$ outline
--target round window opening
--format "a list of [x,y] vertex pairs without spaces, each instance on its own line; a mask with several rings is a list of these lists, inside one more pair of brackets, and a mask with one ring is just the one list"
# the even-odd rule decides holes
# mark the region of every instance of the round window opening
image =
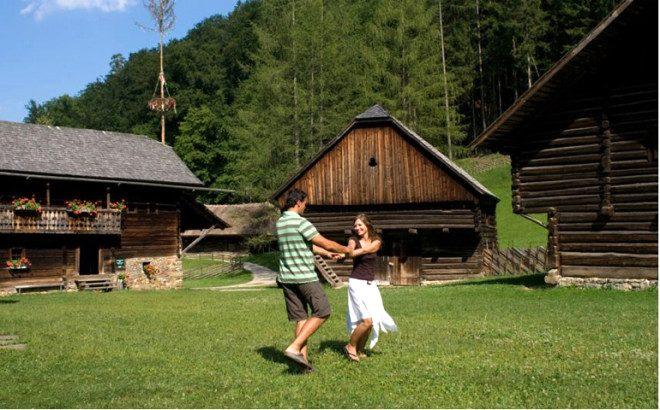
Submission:
[[371,157],[368,164],[370,167],[374,167],[377,166],[377,161],[375,157]]

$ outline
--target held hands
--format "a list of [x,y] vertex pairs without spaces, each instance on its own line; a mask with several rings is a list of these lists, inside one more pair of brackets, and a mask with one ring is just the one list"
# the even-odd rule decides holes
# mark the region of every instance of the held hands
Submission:
[[345,258],[345,255],[340,253],[330,253],[329,255],[333,260],[337,261]]

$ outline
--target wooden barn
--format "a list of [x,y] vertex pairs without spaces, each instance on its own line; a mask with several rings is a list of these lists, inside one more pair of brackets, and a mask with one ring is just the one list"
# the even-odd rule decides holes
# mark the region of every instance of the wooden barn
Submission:
[[203,185],[168,146],[143,136],[100,131],[7,122],[0,122],[0,260],[4,269],[0,269],[0,291],[8,292],[55,287],[75,289],[114,288],[120,275],[131,288],[167,288],[180,286],[182,278],[180,232],[184,229],[223,227],[225,223],[193,199],[192,192],[205,189]]
[[[482,276],[482,251],[487,244],[496,242],[495,209],[498,199],[483,186],[427,142],[392,116],[382,107],[376,105],[355,117],[348,127],[329,143],[308,163],[276,191],[272,198],[282,204],[286,192],[294,186],[308,192],[308,207],[305,215],[324,236],[346,243],[351,233],[354,216],[361,212],[369,214],[383,238],[380,278],[394,284],[414,284],[422,281],[463,279]],[[347,261],[342,264],[330,264],[338,275],[345,279],[350,272],[351,262]]]
[[510,155],[512,164],[513,211],[520,214],[547,213],[551,270],[545,278],[548,283],[616,286],[626,288],[644,286],[657,281],[657,242],[658,210],[657,193],[658,83],[657,2],[653,0],[625,0],[572,50],[564,56],[474,141],[472,147],[481,146]]
[[276,247],[275,224],[279,216],[278,210],[269,202],[261,203],[206,205],[206,207],[229,226],[225,228],[217,228],[209,230],[187,230],[181,234],[184,250],[188,253],[226,252],[233,253],[243,253],[252,250],[259,252]]

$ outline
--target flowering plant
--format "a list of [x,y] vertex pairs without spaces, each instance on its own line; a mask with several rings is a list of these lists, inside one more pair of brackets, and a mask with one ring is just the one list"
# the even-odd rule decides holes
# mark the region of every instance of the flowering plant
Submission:
[[144,264],[143,270],[146,276],[151,279],[153,277],[159,273],[158,269],[154,266],[150,264],[146,264],[145,266]]
[[21,197],[14,200],[12,203],[14,210],[35,212],[42,213],[42,208],[40,203],[36,201],[35,197],[29,198],[25,197]]
[[8,269],[21,270],[29,269],[31,266],[31,264],[28,258],[23,257],[19,259],[10,259],[6,260],[6,265]]
[[68,213],[69,212],[76,216],[87,216],[96,217],[98,210],[97,212],[99,202],[85,201],[74,199],[74,200],[65,202]]
[[110,202],[109,207],[109,208],[118,212],[123,212],[126,208],[126,204],[124,199],[120,200],[122,201]]

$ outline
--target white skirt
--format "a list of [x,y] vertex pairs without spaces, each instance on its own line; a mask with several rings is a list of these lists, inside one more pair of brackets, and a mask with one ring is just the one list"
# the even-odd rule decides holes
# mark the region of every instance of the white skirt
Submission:
[[377,344],[379,334],[381,331],[385,333],[397,331],[397,327],[391,316],[385,310],[383,304],[381,295],[378,288],[378,280],[371,281],[349,278],[348,293],[348,307],[346,318],[347,331],[350,335],[359,323],[366,318],[372,318],[373,325],[369,345],[370,350]]

